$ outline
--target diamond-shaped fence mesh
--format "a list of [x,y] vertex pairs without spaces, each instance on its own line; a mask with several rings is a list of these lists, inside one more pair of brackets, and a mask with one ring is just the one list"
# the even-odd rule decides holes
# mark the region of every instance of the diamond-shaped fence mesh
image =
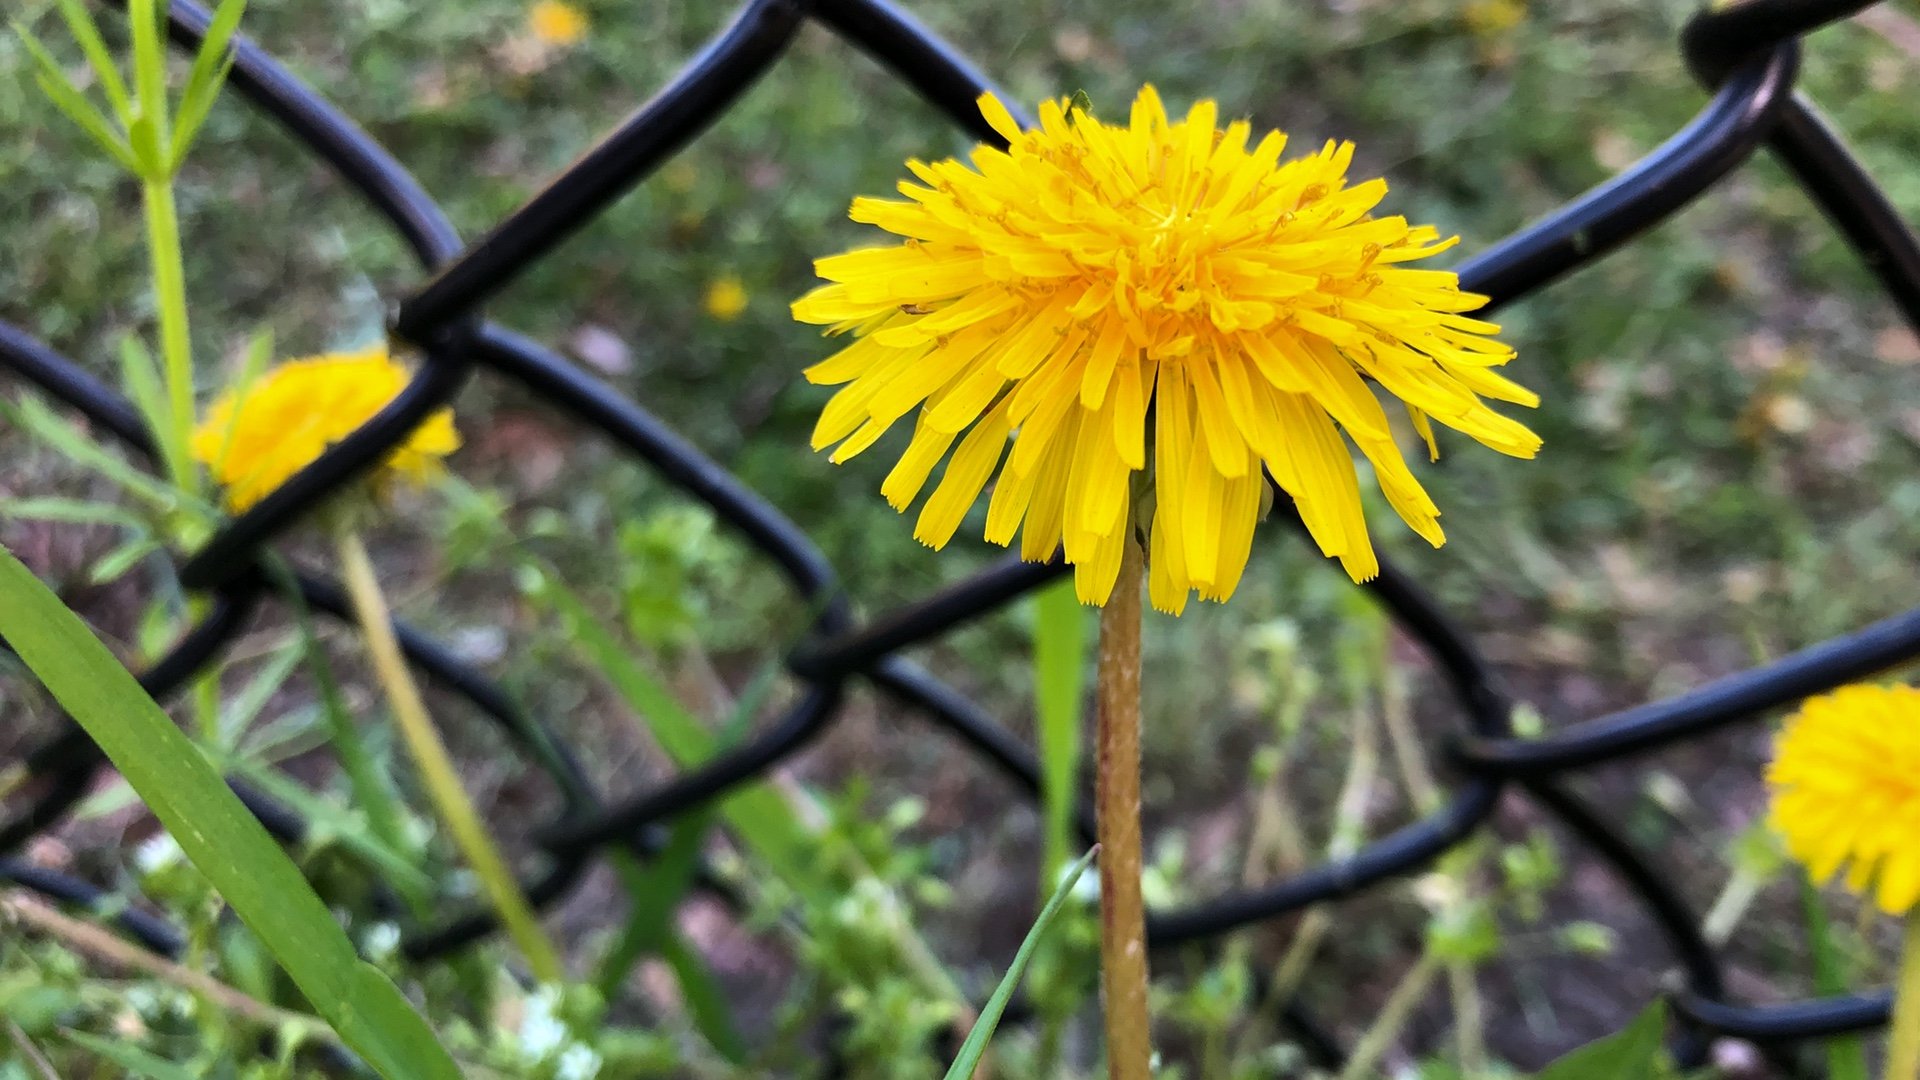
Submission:
[[[812,19],[869,53],[975,137],[997,142],[973,105],[990,84],[960,53],[883,0],[750,0],[670,84],[484,237],[464,242],[434,200],[380,144],[251,41],[237,39],[231,85],[378,209],[419,258],[427,280],[394,307],[390,331],[425,357],[412,383],[388,407],[182,561],[180,581],[208,601],[202,620],[141,678],[157,699],[175,694],[235,642],[255,608],[283,597],[260,555],[307,512],[360,475],[473,378],[509,380],[643,461],[725,523],[780,571],[812,627],[785,666],[806,689],[768,728],[662,786],[608,802],[552,731],[442,644],[401,625],[406,656],[440,690],[466,698],[557,780],[565,812],[531,834],[548,866],[526,889],[537,905],[561,899],[603,849],[654,850],[663,824],[765,774],[833,726],[850,684],[862,680],[933,721],[1031,795],[1041,788],[1035,754],[970,699],[900,654],[998,610],[1059,575],[1064,567],[1008,561],[905,607],[857,622],[826,554],[778,510],[636,403],[541,344],[484,318],[487,300],[637,184],[726,111]],[[1759,719],[1802,698],[1920,658],[1920,610],[1897,616],[1697,689],[1526,739],[1514,734],[1509,696],[1472,639],[1410,578],[1385,562],[1378,579],[1362,587],[1429,655],[1451,685],[1464,729],[1448,746],[1455,784],[1441,808],[1343,858],[1277,882],[1148,916],[1154,947],[1196,941],[1358,893],[1424,868],[1485,825],[1505,792],[1517,792],[1560,821],[1613,871],[1661,929],[1685,982],[1672,999],[1685,1028],[1681,1058],[1698,1063],[1712,1035],[1745,1037],[1767,1046],[1873,1028],[1887,1020],[1886,993],[1753,1006],[1730,998],[1698,915],[1616,825],[1556,782],[1563,774]],[[1713,97],[1691,122],[1620,174],[1457,266],[1463,288],[1504,306],[1603,256],[1686,206],[1765,147],[1854,248],[1908,320],[1920,327],[1920,242],[1795,83],[1801,37],[1871,5],[1860,0],[1749,0],[1696,14],[1681,36],[1688,64]],[[8,855],[68,815],[103,759],[91,740],[72,725],[23,759],[35,795],[23,811],[0,823],[0,878],[69,903],[98,899],[100,889]],[[0,366],[139,454],[153,454],[153,437],[126,398],[22,331],[0,323]],[[494,931],[492,915],[478,910],[409,934],[402,948],[415,959],[447,953]],[[237,780],[234,787],[275,836],[295,842],[308,826],[299,816]],[[176,929],[130,908],[116,915],[122,929],[156,951],[181,949]],[[1343,1051],[1296,1006],[1285,1017],[1303,1045],[1323,1063],[1338,1063]],[[194,0],[172,0],[169,27],[177,44],[195,46],[210,17]],[[333,582],[302,576],[296,586],[313,610],[344,619],[347,603]]]

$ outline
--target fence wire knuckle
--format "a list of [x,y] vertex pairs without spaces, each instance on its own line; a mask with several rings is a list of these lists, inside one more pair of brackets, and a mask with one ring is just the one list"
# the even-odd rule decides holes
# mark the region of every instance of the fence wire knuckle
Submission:
[[[854,682],[864,682],[918,715],[1037,799],[1042,773],[1034,751],[967,696],[900,654],[999,610],[1061,574],[1063,566],[1006,561],[913,603],[860,622],[828,556],[778,509],[640,405],[538,342],[485,319],[484,304],[568,236],[580,230],[720,117],[812,20],[869,54],[974,138],[1000,143],[973,105],[991,85],[959,52],[885,0],[751,0],[668,84],[532,198],[476,241],[464,242],[443,210],[394,156],[250,39],[234,38],[231,85],[362,196],[411,248],[427,278],[393,306],[392,335],[423,354],[413,382],[382,412],[179,562],[179,580],[211,601],[203,618],[139,678],[162,701],[219,659],[262,605],[292,601],[349,623],[343,590],[322,576],[269,574],[270,546],[309,511],[366,471],[473,378],[506,379],[648,465],[682,494],[703,504],[779,571],[811,622],[785,665],[804,691],[763,730],[656,788],[608,801],[549,723],[525,713],[499,685],[428,636],[396,622],[405,655],[441,692],[463,699],[556,787],[561,816],[529,833],[548,861],[526,889],[540,907],[564,897],[609,846],[646,856],[660,849],[664,823],[765,775],[832,727]],[[1447,745],[1456,783],[1444,806],[1344,858],[1278,881],[1148,916],[1154,946],[1194,942],[1350,895],[1420,870],[1479,831],[1509,791],[1549,813],[1608,867],[1663,932],[1686,985],[1671,997],[1688,1030],[1679,1049],[1689,1064],[1702,1060],[1712,1035],[1733,1035],[1770,1046],[1873,1028],[1887,1021],[1886,993],[1755,1006],[1727,999],[1716,950],[1703,939],[1697,916],[1648,854],[1556,781],[1566,773],[1654,751],[1920,658],[1920,609],[1675,696],[1525,739],[1512,730],[1510,697],[1471,637],[1408,576],[1385,561],[1370,594],[1444,675],[1460,710],[1462,732]],[[1871,5],[1855,0],[1750,0],[1692,17],[1680,37],[1687,63],[1712,96],[1691,122],[1620,174],[1458,265],[1462,287],[1502,306],[1602,257],[1673,215],[1765,146],[1856,251],[1907,320],[1920,328],[1920,242],[1812,103],[1795,89],[1801,37]],[[0,829],[0,879],[63,903],[101,906],[105,891],[12,854],[67,817],[103,758],[72,722],[21,760],[38,793]],[[86,420],[95,431],[150,459],[156,442],[129,400],[21,329],[0,323],[0,369]],[[405,934],[402,949],[416,960],[442,955],[494,932],[493,915],[478,909]],[[101,910],[143,946],[171,956],[182,947],[179,930],[134,906]],[[242,799],[279,839],[297,843],[307,830],[300,816],[236,780]],[[1291,1001],[1282,1015],[1314,1060],[1337,1063],[1341,1048]],[[178,45],[194,48],[211,19],[199,0],[172,0],[168,29]],[[1084,799],[1076,823],[1091,838]]]

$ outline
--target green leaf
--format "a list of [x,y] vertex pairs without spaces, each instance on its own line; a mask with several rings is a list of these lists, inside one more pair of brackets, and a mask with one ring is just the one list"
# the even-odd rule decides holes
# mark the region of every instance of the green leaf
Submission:
[[233,910],[271,952],[318,1013],[375,1069],[392,1080],[459,1080],[459,1069],[390,981],[360,960],[332,915],[284,853],[231,792],[210,763],[79,620],[12,555],[0,549],[0,634],[72,717],[87,732]]
[[689,1013],[699,1031],[716,1051],[737,1066],[746,1063],[748,1051],[737,1030],[725,993],[697,953],[677,932],[672,918],[694,882],[701,844],[712,824],[712,812],[699,812],[680,819],[673,827],[668,844],[651,864],[644,868],[628,854],[614,856],[613,865],[632,901],[627,926],[602,963],[595,982],[604,1000],[615,1000],[633,964],[643,955],[658,954],[673,971]]
[[164,140],[159,124],[149,115],[143,113],[133,117],[127,128],[128,144],[139,167],[137,172],[148,183],[167,184],[167,163],[163,146]]
[[[528,563],[525,568],[540,597],[552,603],[566,628],[568,641],[609,680],[618,694],[638,714],[664,750],[682,766],[697,766],[720,750],[720,741],[638,662],[613,634],[593,616],[579,597],[543,569]],[[783,798],[766,784],[752,784],[739,789],[721,803],[720,813],[745,846],[796,891],[813,894],[812,846]]]
[[22,498],[0,498],[0,517],[78,525],[110,525],[141,532],[147,529],[147,522],[118,505],[54,496]]
[[159,541],[143,533],[131,538],[116,547],[94,562],[88,573],[88,582],[92,585],[104,585],[117,580],[137,567],[142,560],[163,548]]
[[633,864],[620,873],[632,900],[626,927],[600,969],[597,983],[603,999],[614,1000],[633,963],[644,954],[659,953],[671,935],[673,914],[693,883],[702,844],[712,821],[712,813],[705,810],[682,816],[671,828],[668,843],[646,869]]
[[229,43],[238,26],[246,5],[246,0],[222,0],[204,36],[182,93],[180,106],[176,116],[171,168],[177,170],[182,163],[193,141],[215,102],[233,64]]
[[303,659],[301,643],[294,639],[279,647],[223,710],[220,719],[223,747],[230,750],[237,745],[241,736],[252,726],[273,696],[277,693]]
[[75,1044],[96,1054],[131,1074],[151,1080],[195,1080],[194,1074],[182,1066],[124,1042],[115,1042],[76,1030],[64,1030],[60,1035]]
[[1043,765],[1044,857],[1041,869],[1043,894],[1055,882],[1075,846],[1073,834],[1078,787],[1082,700],[1087,652],[1086,616],[1070,580],[1064,580],[1042,591],[1036,600],[1034,657],[1039,751]]
[[[1846,960],[1833,938],[1833,929],[1819,891],[1804,874],[1799,876],[1798,885],[1812,953],[1815,989],[1821,996],[1836,996],[1850,992],[1851,981]],[[1864,1046],[1858,1035],[1828,1039],[1825,1044],[1829,1080],[1868,1080],[1869,1075]]]
[[39,68],[36,81],[49,100],[104,151],[130,172],[139,175],[144,171],[129,145],[115,132],[107,120],[66,75],[56,60],[24,26],[14,23],[14,29]]
[[[168,107],[165,89],[166,58],[164,32],[159,9],[161,0],[128,0],[129,29],[133,52],[134,90],[139,115],[128,126],[132,136],[144,122],[151,142],[151,161],[156,167],[155,171],[142,174],[152,179],[164,177],[167,114]],[[135,148],[139,149],[140,139],[135,137]]]
[[75,464],[113,482],[165,514],[187,508],[202,522],[211,522],[216,518],[210,506],[190,499],[167,484],[136,468],[107,450],[34,397],[24,397],[17,405],[0,398],[0,413]]
[[124,125],[130,117],[131,105],[126,85],[121,76],[116,63],[100,34],[97,25],[81,0],[58,0],[60,11],[76,41],[81,47],[119,119]]
[[[290,567],[283,558],[270,553],[263,561],[269,575],[295,617],[295,624],[334,750],[347,777],[354,804],[365,812],[371,832],[391,851],[413,852],[402,824],[403,817],[387,777],[367,749],[349,711],[317,633],[311,611]],[[418,914],[424,913],[431,890],[402,893]]]
[[1655,1000],[1621,1031],[1579,1048],[1550,1064],[1536,1076],[1534,1080],[1621,1080],[1628,1077],[1649,1080],[1672,1076],[1673,1069],[1665,1051],[1666,1007],[1664,1001]]
[[676,932],[667,939],[662,950],[662,957],[674,974],[683,998],[695,1025],[719,1054],[736,1065],[744,1065],[748,1059],[748,1048],[738,1033],[726,992],[697,952]]
[[314,794],[267,765],[231,757],[222,760],[226,768],[244,777],[275,800],[282,802],[328,834],[343,847],[386,876],[387,883],[407,895],[430,896],[434,888],[432,880],[406,856],[387,846],[370,834],[357,816]]
[[170,409],[159,371],[151,354],[137,335],[127,334],[121,340],[119,351],[123,386],[157,440],[170,476],[185,476],[192,467],[172,420]]
[[1071,893],[1079,878],[1093,860],[1099,849],[1096,845],[1073,865],[1040,913],[1016,954],[1015,958],[970,1031],[953,1063],[945,1075],[945,1080],[969,1080],[988,1045],[995,1029],[1022,977],[1032,954]]

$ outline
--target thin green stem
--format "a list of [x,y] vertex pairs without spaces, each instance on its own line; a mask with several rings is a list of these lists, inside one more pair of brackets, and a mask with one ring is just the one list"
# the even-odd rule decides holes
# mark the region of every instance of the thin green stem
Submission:
[[[400,806],[356,727],[341,695],[338,684],[321,642],[308,604],[286,562],[274,555],[265,559],[267,570],[293,612],[306,664],[320,696],[321,710],[328,724],[330,741],[354,795],[354,805],[364,809],[369,827],[379,841],[395,853],[410,854],[415,846],[407,840]],[[404,887],[401,891],[416,914],[425,915],[429,899],[418,890]]]
[[343,576],[374,667],[400,731],[420,773],[430,800],[499,916],[502,924],[526,959],[536,981],[556,985],[565,977],[558,951],[542,929],[533,910],[462,787],[454,764],[430,717],[393,632],[389,610],[364,543],[356,532],[344,525],[336,529],[336,542]]
[[1441,967],[1440,963],[1429,950],[1403,978],[1391,994],[1375,1020],[1362,1037],[1339,1076],[1339,1080],[1361,1080],[1374,1074],[1377,1064],[1405,1027]]
[[1885,1080],[1920,1080],[1920,908],[1906,916],[1901,965],[1897,985],[1886,1067]]
[[[205,747],[224,751],[219,720],[220,698],[220,677],[217,665],[193,680],[191,687],[191,708],[194,730]],[[196,624],[206,617],[211,607],[210,602],[203,597],[189,596],[186,601],[189,625]]]
[[171,430],[158,433],[174,485],[192,495],[200,495],[198,474],[187,452],[194,422],[193,369],[183,259],[177,211],[171,177],[147,178],[142,183],[156,316],[159,322],[164,384]]

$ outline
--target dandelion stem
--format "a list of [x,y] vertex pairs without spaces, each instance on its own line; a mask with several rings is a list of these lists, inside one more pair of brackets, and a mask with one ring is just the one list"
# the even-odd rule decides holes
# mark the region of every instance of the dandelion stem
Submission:
[[1901,964],[1896,992],[1892,1025],[1885,1076],[1885,1080],[1920,1080],[1920,908],[1907,914]]
[[437,813],[472,870],[538,982],[557,985],[565,977],[559,956],[463,789],[447,750],[434,726],[393,634],[389,610],[363,541],[350,526],[336,528],[336,544],[345,582],[379,682]]
[[1113,594],[1102,612],[1098,659],[1097,772],[1096,791],[1097,828],[1100,845],[1102,977],[1110,1080],[1148,1080],[1151,1054],[1147,961],[1141,883],[1143,864],[1140,820],[1140,692],[1143,556],[1136,542],[1129,538]]
[[156,316],[159,323],[164,386],[170,430],[155,433],[175,486],[192,495],[199,495],[198,474],[186,452],[194,423],[193,369],[182,250],[176,205],[171,177],[145,177],[142,187]]

